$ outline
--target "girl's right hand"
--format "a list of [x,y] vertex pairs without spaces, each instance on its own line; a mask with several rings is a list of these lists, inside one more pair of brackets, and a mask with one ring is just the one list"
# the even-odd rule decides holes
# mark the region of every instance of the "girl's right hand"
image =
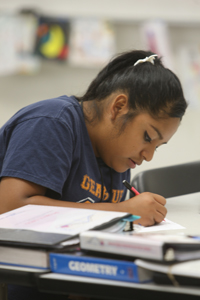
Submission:
[[149,226],[157,224],[155,223],[160,223],[165,217],[167,213],[167,210],[165,206],[166,202],[165,198],[157,194],[154,194],[149,192],[145,192],[138,195],[123,202],[118,203],[121,207],[120,211],[125,211],[131,213],[131,214],[141,216],[141,218],[133,223],[139,223],[144,226]]

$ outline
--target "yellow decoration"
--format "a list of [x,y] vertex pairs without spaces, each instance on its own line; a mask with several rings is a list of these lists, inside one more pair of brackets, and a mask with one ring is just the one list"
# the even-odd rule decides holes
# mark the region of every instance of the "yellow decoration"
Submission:
[[63,31],[60,26],[56,25],[52,25],[50,28],[49,36],[49,40],[42,45],[41,44],[40,51],[41,53],[48,58],[54,58],[58,56],[61,52],[63,48],[65,40],[65,37]]

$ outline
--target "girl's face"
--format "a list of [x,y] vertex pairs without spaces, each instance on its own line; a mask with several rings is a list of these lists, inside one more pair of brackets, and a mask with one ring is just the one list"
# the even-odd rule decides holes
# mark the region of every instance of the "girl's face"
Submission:
[[167,143],[177,130],[180,123],[180,118],[153,119],[148,113],[142,113],[138,115],[132,120],[128,122],[123,132],[120,134],[115,132],[113,125],[112,131],[108,129],[97,145],[96,151],[106,164],[118,172],[125,172],[127,169],[136,167],[136,165],[141,165],[143,161],[151,161],[153,157],[155,150],[160,146]]

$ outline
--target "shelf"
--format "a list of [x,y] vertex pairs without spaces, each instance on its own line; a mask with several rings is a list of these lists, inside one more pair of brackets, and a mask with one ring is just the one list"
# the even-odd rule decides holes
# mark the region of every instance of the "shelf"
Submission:
[[21,8],[34,8],[43,13],[56,16],[71,17],[95,17],[106,18],[113,21],[134,22],[139,22],[151,19],[161,19],[167,22],[175,24],[179,23],[181,24],[196,23],[200,24],[200,0],[139,0],[103,0],[99,1],[95,0],[84,0],[84,3],[80,0],[58,0],[50,3],[49,0],[4,0],[4,3],[0,3],[0,10],[10,10],[15,11]]

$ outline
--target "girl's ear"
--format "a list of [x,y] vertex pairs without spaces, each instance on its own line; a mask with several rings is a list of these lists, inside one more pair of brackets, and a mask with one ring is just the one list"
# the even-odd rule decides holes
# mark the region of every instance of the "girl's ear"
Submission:
[[127,113],[128,111],[128,99],[127,95],[123,94],[118,94],[113,100],[110,107],[111,115],[111,119],[114,120],[119,116],[120,116]]

